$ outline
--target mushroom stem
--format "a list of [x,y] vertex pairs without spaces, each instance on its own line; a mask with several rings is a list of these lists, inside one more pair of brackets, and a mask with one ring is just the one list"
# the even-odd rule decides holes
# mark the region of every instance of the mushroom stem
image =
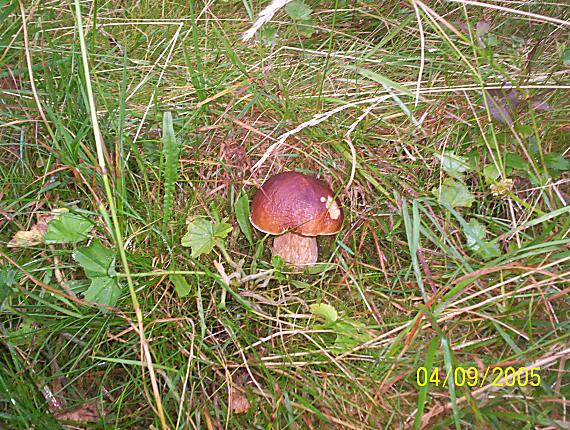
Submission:
[[311,265],[316,263],[318,258],[318,252],[317,241],[315,237],[300,236],[300,235],[293,233],[286,233],[275,238],[273,244],[273,255],[280,255],[286,262],[296,266]]

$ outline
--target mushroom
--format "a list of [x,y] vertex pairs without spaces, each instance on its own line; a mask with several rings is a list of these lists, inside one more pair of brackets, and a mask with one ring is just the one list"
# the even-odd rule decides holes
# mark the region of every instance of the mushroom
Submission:
[[343,212],[328,185],[314,177],[296,172],[290,171],[275,175],[265,182],[253,198],[251,207],[250,220],[253,226],[262,232],[273,235],[279,235],[274,240],[272,251],[274,255],[279,255],[288,263],[298,266],[317,263],[318,251],[316,236],[323,235],[331,235],[339,232],[343,219]]

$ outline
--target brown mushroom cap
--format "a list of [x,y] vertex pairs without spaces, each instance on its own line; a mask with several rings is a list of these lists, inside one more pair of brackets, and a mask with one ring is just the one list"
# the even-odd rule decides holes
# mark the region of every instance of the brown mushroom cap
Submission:
[[257,229],[269,234],[279,235],[288,231],[305,236],[329,235],[337,233],[340,229],[343,219],[343,212],[333,193],[326,183],[308,175],[290,171],[275,175],[265,182],[255,195],[252,201],[250,221]]

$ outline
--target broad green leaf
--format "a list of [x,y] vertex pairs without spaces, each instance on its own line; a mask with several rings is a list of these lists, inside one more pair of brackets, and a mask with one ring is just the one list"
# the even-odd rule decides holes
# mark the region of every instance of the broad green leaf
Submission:
[[228,234],[232,231],[232,226],[228,223],[225,221],[228,219],[225,219],[220,222],[215,223],[213,226],[213,230],[214,236],[222,240],[226,238]]
[[497,243],[493,242],[489,242],[485,241],[487,242],[483,242],[479,249],[475,252],[479,255],[486,260],[496,258],[501,255],[500,249]]
[[310,310],[314,315],[319,316],[324,319],[328,323],[334,323],[338,318],[338,314],[335,308],[328,304],[320,303],[322,304],[313,304],[310,306]]
[[465,172],[471,170],[469,163],[469,159],[466,157],[459,156],[450,151],[446,151],[441,155],[437,154],[436,156],[441,160],[443,170],[451,176],[458,179],[462,177]]
[[236,218],[238,222],[240,229],[248,241],[250,245],[253,245],[253,238],[251,225],[249,220],[250,212],[250,205],[248,196],[245,194],[241,194],[238,198],[235,205],[235,210]]
[[101,305],[114,306],[117,302],[121,295],[121,289],[116,278],[112,278],[108,276],[91,279],[91,284],[84,294],[84,298],[89,301],[94,302]]
[[308,20],[313,10],[301,0],[294,0],[290,2],[285,6],[285,11],[292,19],[297,20]]
[[85,299],[103,305],[114,306],[120,297],[122,289],[117,280],[114,266],[115,260],[115,254],[113,250],[103,247],[99,240],[95,240],[88,246],[79,248],[72,254],[74,259],[78,262],[91,282],[90,286],[84,294]]
[[470,207],[474,201],[474,197],[470,192],[464,183],[447,177],[443,182],[440,188],[433,189],[432,192],[438,199],[439,203],[447,204],[453,207]]
[[183,246],[191,248],[192,252],[191,254],[192,258],[196,258],[203,254],[211,252],[214,246],[222,243],[232,229],[231,225],[223,221],[215,224],[210,221],[203,218],[197,218],[189,224],[187,232],[181,242]]
[[336,340],[334,345],[337,353],[346,352],[372,339],[372,337],[363,323],[350,320],[340,320],[335,322],[334,329],[337,334]]
[[516,170],[527,170],[528,168],[528,164],[522,157],[515,153],[507,153],[505,157],[505,164],[506,166]]
[[486,233],[485,227],[479,223],[476,219],[472,218],[469,223],[464,226],[464,233],[467,239],[467,245],[470,249],[475,250],[479,249],[480,246],[485,237]]
[[486,231],[485,227],[481,224],[476,219],[472,218],[467,225],[464,225],[464,231],[467,241],[467,247],[471,250],[475,252],[483,258],[488,259],[497,257],[500,255],[500,251],[496,243],[485,241]]
[[93,224],[83,216],[69,212],[63,212],[48,222],[48,228],[43,241],[48,244],[61,243],[76,243],[84,240],[88,238],[88,234],[93,227]]
[[492,183],[493,182],[500,177],[500,173],[494,164],[489,164],[484,167],[483,172],[485,178],[488,183]]
[[99,240],[95,240],[88,246],[82,247],[73,252],[73,257],[81,266],[84,269],[86,276],[90,278],[115,275],[114,266],[115,254],[111,249],[103,247]]
[[181,298],[186,296],[192,291],[192,286],[188,283],[183,275],[175,274],[170,274],[169,277],[170,280],[174,286],[177,294]]
[[544,161],[546,166],[549,170],[560,171],[565,171],[570,169],[570,162],[566,159],[561,154],[557,153],[549,153],[544,156]]

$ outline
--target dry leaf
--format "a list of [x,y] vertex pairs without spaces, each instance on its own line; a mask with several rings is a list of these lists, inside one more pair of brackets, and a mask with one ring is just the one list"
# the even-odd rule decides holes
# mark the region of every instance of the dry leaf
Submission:
[[83,404],[73,409],[66,411],[62,411],[54,414],[54,417],[59,420],[66,421],[75,421],[79,422],[94,421],[99,421],[100,415],[95,402]]
[[37,215],[38,222],[29,229],[31,230],[23,230],[16,232],[13,237],[7,245],[9,247],[25,247],[34,246],[43,243],[43,238],[47,231],[48,227],[47,223],[57,215],[67,210],[65,209],[53,209],[50,213]]
[[499,121],[512,126],[518,114],[517,109],[525,105],[526,100],[530,101],[531,108],[535,110],[548,111],[553,108],[546,102],[542,99],[547,95],[546,93],[534,95],[528,99],[520,92],[514,89],[505,90],[499,89],[488,90],[489,110],[491,117]]
[[231,392],[230,409],[232,413],[239,414],[248,412],[250,407],[250,403],[240,389],[232,388]]

